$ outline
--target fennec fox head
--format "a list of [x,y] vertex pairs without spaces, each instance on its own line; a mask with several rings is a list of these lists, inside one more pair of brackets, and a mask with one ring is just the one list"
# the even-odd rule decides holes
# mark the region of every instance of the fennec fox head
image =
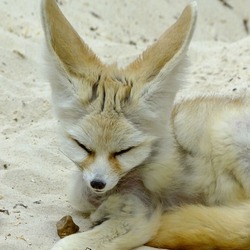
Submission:
[[49,73],[55,111],[61,124],[63,140],[62,146],[66,155],[82,169],[83,178],[87,185],[95,192],[103,193],[115,187],[121,177],[133,169],[149,162],[157,150],[155,148],[164,137],[169,111],[172,105],[173,99],[180,83],[176,76],[179,70],[192,35],[195,22],[196,12],[194,3],[186,7],[182,14],[175,24],[171,27],[151,46],[134,61],[125,68],[119,68],[114,65],[105,65],[100,60],[82,40],[63,15],[57,5],[55,0],[42,0],[42,17],[49,55],[50,66]]

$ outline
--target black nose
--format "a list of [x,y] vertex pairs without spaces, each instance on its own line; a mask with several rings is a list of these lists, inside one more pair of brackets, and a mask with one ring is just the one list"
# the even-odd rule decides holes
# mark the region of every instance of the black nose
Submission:
[[100,180],[96,179],[92,181],[91,180],[91,184],[90,182],[91,187],[95,189],[100,190],[104,189],[104,188],[106,185],[106,183]]

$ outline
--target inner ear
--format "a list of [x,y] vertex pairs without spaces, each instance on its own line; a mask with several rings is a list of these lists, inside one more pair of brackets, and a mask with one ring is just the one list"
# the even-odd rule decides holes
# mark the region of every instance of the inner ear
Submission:
[[197,3],[193,2],[185,8],[178,20],[167,30],[162,35],[158,40],[133,62],[125,70],[135,77],[139,82],[145,83],[153,80],[159,73],[164,67],[168,67],[168,71],[171,71],[180,61],[184,57],[186,50],[188,46],[193,33],[194,28],[196,19],[196,4]]
[[55,0],[42,0],[42,4],[41,8],[42,12],[42,21],[48,50],[49,72],[50,83],[51,83],[54,102],[54,105],[61,109],[61,113],[64,113],[66,103],[68,103],[68,109],[78,110],[82,108],[82,104],[87,104],[93,101],[97,98],[97,90],[101,78],[102,72],[106,71],[106,67],[96,56],[91,49],[87,46],[64,16],[57,5]]
[[103,64],[101,62],[87,45],[83,41],[68,21],[64,16],[57,5],[55,0],[42,0],[42,20],[48,48],[51,53],[57,57],[63,66],[66,71],[72,75],[79,76],[77,77],[87,75],[99,68],[103,67]]

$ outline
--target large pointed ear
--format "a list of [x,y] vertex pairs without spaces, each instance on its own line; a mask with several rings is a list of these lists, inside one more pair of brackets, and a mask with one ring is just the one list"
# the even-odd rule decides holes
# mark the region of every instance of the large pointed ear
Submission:
[[93,87],[95,88],[104,66],[101,62],[91,50],[83,41],[64,16],[57,5],[55,0],[42,0],[41,6],[42,16],[42,20],[48,51],[49,71],[50,83],[51,83],[54,106],[60,119],[60,114],[64,114],[64,118],[67,114],[71,116],[74,114],[69,110],[74,108],[74,113],[77,116],[77,109],[80,113],[85,110],[81,107],[91,98]]
[[136,77],[139,82],[148,82],[154,79],[160,72],[165,67],[170,72],[180,61],[183,57],[186,51],[193,33],[194,28],[196,19],[196,2],[192,2],[191,4],[186,7],[177,21],[167,30],[166,30],[158,40],[133,62],[125,69]]
[[196,19],[196,3],[194,2],[185,8],[178,20],[150,47],[140,56],[125,69],[135,82],[131,92],[131,97],[137,100],[140,99],[146,104],[152,105],[146,107],[146,109],[151,108],[154,113],[160,112],[167,113],[168,106],[172,107],[173,98],[175,97],[175,94],[179,87],[180,82],[177,77],[177,72],[182,71],[181,67],[183,66],[182,60],[185,56],[186,51],[193,33]]
[[48,47],[51,53],[54,53],[58,58],[67,72],[73,75],[80,76],[84,75],[86,71],[90,70],[93,66],[94,68],[102,66],[102,64],[100,61],[87,45],[86,45],[64,16],[57,5],[55,0],[42,0],[42,16],[43,26],[47,42]]

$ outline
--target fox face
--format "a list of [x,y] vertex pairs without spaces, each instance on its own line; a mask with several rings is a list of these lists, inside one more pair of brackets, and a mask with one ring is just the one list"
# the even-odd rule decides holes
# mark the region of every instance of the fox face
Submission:
[[82,118],[72,128],[67,131],[68,139],[67,138],[68,143],[64,144],[64,151],[70,159],[74,161],[78,167],[82,170],[84,182],[95,192],[105,192],[114,188],[122,176],[123,176],[133,168],[143,163],[150,155],[154,139],[152,136],[146,135],[136,128],[133,123],[128,120],[123,114],[112,112],[108,112],[92,113]]
[[157,137],[143,130],[138,124],[140,120],[130,119],[131,108],[135,112],[139,112],[133,105],[131,98],[131,83],[124,83],[114,78],[107,80],[108,77],[100,76],[98,81],[98,85],[95,91],[92,89],[89,95],[89,99],[80,104],[81,108],[80,110],[84,110],[84,114],[81,115],[72,123],[67,124],[63,118],[63,112],[61,122],[64,127],[63,131],[63,150],[68,157],[82,170],[84,182],[95,192],[102,193],[114,188],[120,179],[129,171],[145,162],[150,156],[153,151],[154,144],[157,140]]
[[167,122],[175,94],[181,84],[177,73],[182,71],[183,65],[183,59],[193,32],[195,20],[195,14],[193,9],[190,5],[185,9],[176,23],[162,35],[156,43],[151,46],[134,61],[126,67],[121,69],[114,65],[105,65],[101,61],[82,40],[60,11],[55,0],[44,0],[42,8],[42,18],[48,48],[49,78],[51,84],[53,101],[55,112],[61,124],[62,146],[65,153],[82,171],[82,179],[92,191],[98,193],[104,193],[114,188],[122,177],[131,170],[151,162],[157,150],[165,139]]

